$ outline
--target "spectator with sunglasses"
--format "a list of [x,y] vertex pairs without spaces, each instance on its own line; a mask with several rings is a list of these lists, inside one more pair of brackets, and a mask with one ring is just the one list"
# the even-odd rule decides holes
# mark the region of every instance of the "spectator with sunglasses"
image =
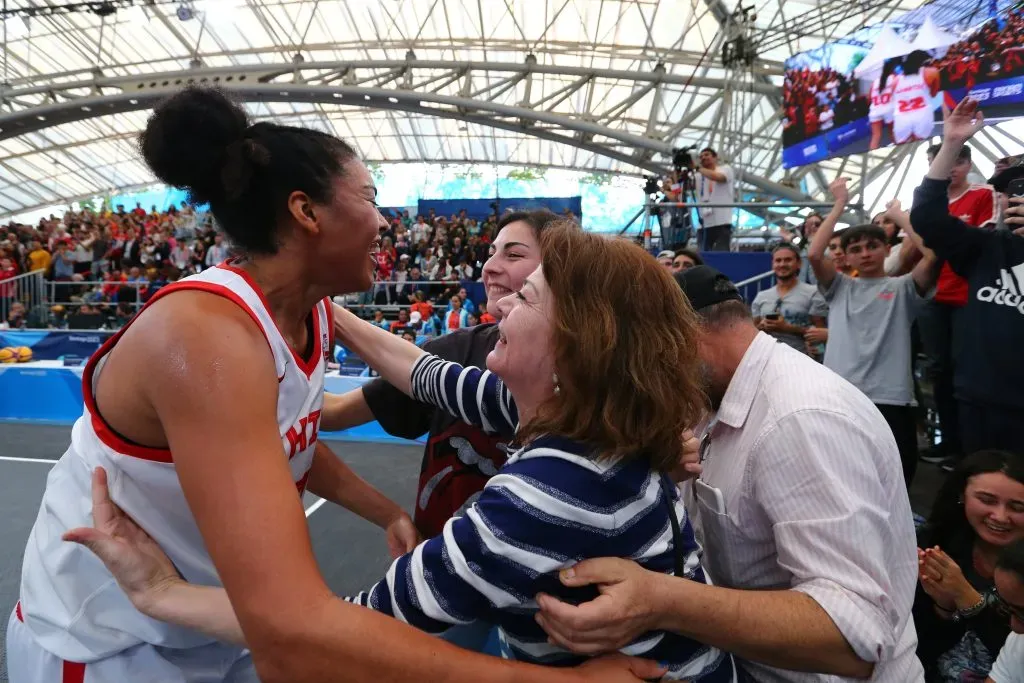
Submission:
[[994,596],[999,609],[1009,615],[1012,632],[1007,638],[990,672],[986,683],[1024,683],[1024,540],[1020,540],[1005,548],[999,557],[994,577],[996,589]]

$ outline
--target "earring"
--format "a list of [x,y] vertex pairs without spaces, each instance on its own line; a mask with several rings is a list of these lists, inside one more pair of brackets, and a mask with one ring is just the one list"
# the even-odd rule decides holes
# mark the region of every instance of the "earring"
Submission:
[[560,388],[559,379],[556,373],[553,373],[552,378],[554,386],[554,392],[556,395],[560,393]]

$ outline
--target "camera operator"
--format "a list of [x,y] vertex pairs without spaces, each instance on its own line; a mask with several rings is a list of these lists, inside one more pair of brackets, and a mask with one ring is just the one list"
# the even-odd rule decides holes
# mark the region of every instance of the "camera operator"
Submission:
[[[719,164],[717,152],[708,146],[700,152],[698,166],[694,169],[700,177],[696,178],[698,204],[718,204],[734,202],[734,173],[730,166]],[[703,251],[729,251],[732,229],[733,207],[717,208],[701,206],[699,210],[701,215],[702,231],[699,243]]]
[[[669,238],[662,245],[672,249],[685,247],[690,239],[689,219],[686,207],[672,206],[667,209],[668,227],[667,234]],[[670,203],[680,203],[684,201],[685,182],[682,170],[673,169],[662,182],[661,191],[664,196],[663,202]]]

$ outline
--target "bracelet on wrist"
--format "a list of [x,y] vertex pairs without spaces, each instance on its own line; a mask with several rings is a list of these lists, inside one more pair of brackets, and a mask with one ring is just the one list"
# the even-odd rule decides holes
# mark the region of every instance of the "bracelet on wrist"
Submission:
[[988,598],[987,594],[982,594],[976,603],[964,609],[958,609],[953,613],[952,620],[958,623],[966,619],[973,618],[982,612],[988,605]]

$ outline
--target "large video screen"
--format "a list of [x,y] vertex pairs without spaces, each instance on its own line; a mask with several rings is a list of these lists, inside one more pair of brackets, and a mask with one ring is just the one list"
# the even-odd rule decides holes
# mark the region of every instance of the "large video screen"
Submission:
[[791,57],[785,64],[783,127],[783,163],[786,168],[940,135],[943,118],[967,94],[980,101],[988,121],[1024,116],[1024,0],[936,0],[881,25],[867,27],[849,37]]

